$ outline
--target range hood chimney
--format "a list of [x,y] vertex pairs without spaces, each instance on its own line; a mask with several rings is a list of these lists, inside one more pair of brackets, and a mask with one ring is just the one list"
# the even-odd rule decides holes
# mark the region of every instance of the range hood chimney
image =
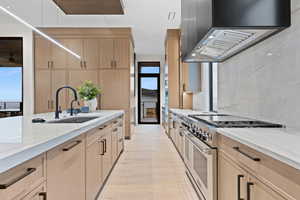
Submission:
[[181,27],[182,53],[184,62],[222,62],[246,49],[271,36],[287,28],[291,25],[291,0],[182,0],[182,23]]

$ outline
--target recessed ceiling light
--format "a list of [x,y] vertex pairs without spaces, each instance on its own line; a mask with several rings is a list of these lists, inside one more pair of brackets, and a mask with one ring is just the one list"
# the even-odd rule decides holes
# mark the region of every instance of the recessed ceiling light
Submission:
[[195,57],[196,55],[196,53],[192,53],[192,56]]
[[272,56],[274,54],[272,52],[268,52],[267,55],[268,56]]

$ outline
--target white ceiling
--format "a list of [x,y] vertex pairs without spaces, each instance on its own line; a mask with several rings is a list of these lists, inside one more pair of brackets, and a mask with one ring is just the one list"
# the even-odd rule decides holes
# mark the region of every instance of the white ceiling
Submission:
[[[17,15],[32,24],[39,27],[132,27],[133,31],[133,35],[135,42],[135,50],[137,54],[144,55],[160,55],[164,54],[164,40],[167,28],[178,28],[180,25],[180,16],[181,0],[124,0],[125,10],[125,15],[118,16],[116,15],[111,16],[107,15],[103,16],[67,16],[50,0],[0,0],[0,5],[9,6],[9,9]],[[169,12],[176,12],[174,20],[168,20]],[[4,17],[2,13],[0,17]]]

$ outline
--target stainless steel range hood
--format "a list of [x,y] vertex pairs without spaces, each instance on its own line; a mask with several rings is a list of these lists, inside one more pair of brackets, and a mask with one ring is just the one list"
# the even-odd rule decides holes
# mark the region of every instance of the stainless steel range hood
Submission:
[[182,0],[182,24],[181,28],[182,32],[182,49],[183,61],[188,62],[221,62],[227,59],[282,30],[290,26],[291,22],[291,4],[290,0]]

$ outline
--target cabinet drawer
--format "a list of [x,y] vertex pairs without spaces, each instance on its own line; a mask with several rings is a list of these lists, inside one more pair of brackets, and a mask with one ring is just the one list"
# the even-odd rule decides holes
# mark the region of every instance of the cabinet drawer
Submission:
[[88,146],[94,143],[95,141],[100,139],[103,135],[107,134],[108,129],[110,128],[109,124],[106,124],[102,125],[97,128],[92,130],[87,133],[86,138],[87,146]]
[[1,186],[0,193],[0,200],[6,200],[19,199],[23,197],[39,185],[45,180],[45,154],[39,156],[16,167],[4,173],[0,174],[0,182]]

